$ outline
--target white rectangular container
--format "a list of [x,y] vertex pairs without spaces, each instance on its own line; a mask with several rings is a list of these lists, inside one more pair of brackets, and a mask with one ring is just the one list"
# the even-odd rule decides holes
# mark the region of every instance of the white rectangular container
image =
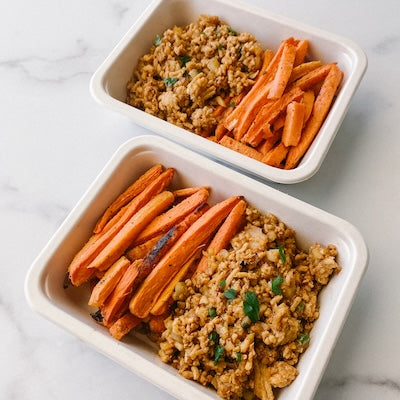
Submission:
[[142,337],[132,334],[119,343],[110,336],[108,330],[95,322],[88,313],[96,311],[87,305],[88,287],[63,289],[63,284],[69,264],[76,253],[88,239],[96,221],[111,201],[115,198],[138,176],[155,164],[160,163],[167,167],[174,167],[177,172],[172,184],[176,188],[186,186],[208,186],[212,188],[211,204],[233,195],[243,194],[248,202],[266,213],[273,213],[296,231],[299,247],[306,248],[315,241],[327,246],[331,243],[337,246],[342,270],[323,290],[320,297],[320,316],[311,333],[310,346],[302,356],[298,365],[299,375],[291,385],[280,392],[278,400],[303,400],[312,399],[350,308],[361,279],[367,267],[368,253],[363,239],[355,228],[347,222],[305,203],[280,192],[165,139],[152,136],[143,136],[129,141],[122,146],[108,163],[34,262],[26,278],[25,291],[30,306],[42,315],[65,329],[83,341],[127,368],[182,400],[203,400],[218,399],[216,392],[181,377],[174,368],[161,362],[158,358],[156,348]]
[[[286,184],[295,183],[306,180],[316,173],[322,163],[348,109],[351,100],[367,67],[367,59],[362,50],[351,41],[255,7],[231,0],[154,0],[118,44],[92,77],[90,88],[94,98],[103,105],[128,117],[138,124],[176,142],[247,173],[264,179]],[[309,58],[319,60],[325,63],[336,62],[344,73],[344,77],[340,91],[320,131],[299,165],[290,171],[269,166],[233,151],[126,104],[126,87],[139,58],[148,52],[157,34],[161,34],[167,29],[175,25],[182,26],[195,21],[200,14],[216,15],[231,25],[236,31],[252,33],[265,48],[277,49],[281,41],[291,36],[297,39],[307,39],[310,43]]]

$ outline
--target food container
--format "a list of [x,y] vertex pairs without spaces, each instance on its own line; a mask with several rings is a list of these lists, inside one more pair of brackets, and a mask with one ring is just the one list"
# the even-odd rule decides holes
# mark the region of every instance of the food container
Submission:
[[80,339],[133,372],[143,377],[179,399],[192,400],[218,399],[216,392],[181,377],[173,367],[164,364],[158,359],[156,347],[145,338],[137,334],[129,334],[121,343],[111,337],[107,329],[97,324],[88,313],[96,311],[87,305],[89,288],[85,287],[63,289],[63,284],[68,265],[76,253],[88,239],[96,221],[111,201],[142,173],[155,164],[160,163],[167,167],[175,167],[177,172],[172,183],[174,187],[208,186],[212,188],[210,203],[214,203],[230,196],[240,194],[245,196],[248,202],[266,213],[273,213],[296,231],[299,247],[306,248],[316,241],[326,246],[331,243],[337,246],[339,254],[338,261],[342,269],[320,293],[320,317],[316,322],[311,334],[310,346],[302,356],[298,365],[299,375],[292,384],[280,392],[278,400],[311,399],[317,387],[351,305],[362,277],[366,269],[368,256],[366,245],[357,230],[347,222],[210,160],[199,154],[164,139],[153,136],[143,136],[131,140],[122,145],[105,167],[32,265],[25,282],[25,292],[30,306],[45,317],[62,327]]
[[[317,172],[339,128],[367,66],[366,56],[358,46],[346,39],[337,36],[249,5],[223,0],[154,0],[94,74],[91,81],[91,93],[99,103],[130,118],[138,124],[147,128],[156,133],[216,160],[259,178],[287,184],[304,181]],[[139,58],[148,52],[157,34],[161,34],[167,29],[176,25],[181,26],[195,21],[200,14],[216,15],[240,32],[248,32],[254,35],[265,48],[277,49],[281,41],[291,36],[300,39],[308,39],[310,43],[309,57],[314,60],[320,60],[324,63],[337,62],[344,75],[340,91],[327,117],[316,138],[298,166],[290,171],[269,166],[219,145],[126,104],[126,85]]]

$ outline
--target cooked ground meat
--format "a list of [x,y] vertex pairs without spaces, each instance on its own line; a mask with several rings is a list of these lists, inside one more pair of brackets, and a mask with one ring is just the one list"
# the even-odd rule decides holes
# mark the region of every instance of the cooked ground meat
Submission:
[[208,134],[215,128],[217,121],[213,114],[215,107],[243,91],[253,84],[262,63],[262,47],[251,34],[235,32],[230,26],[214,16],[201,15],[195,23],[181,27],[176,26],[164,32],[163,36],[157,38],[149,53],[141,57],[127,86],[127,103],[174,124],[198,134]]
[[208,254],[208,270],[176,285],[174,297],[176,307],[166,322],[166,329],[161,336],[159,353],[162,360],[173,365],[185,377],[215,388],[220,396],[227,399],[254,398],[273,399],[273,389],[287,386],[299,375],[296,367],[300,354],[307,348],[312,327],[319,314],[318,293],[340,269],[336,262],[337,250],[332,244],[326,247],[314,243],[307,252],[299,249],[296,244],[294,231],[272,215],[264,215],[250,206],[246,211],[247,225],[232,240],[229,248],[217,254]]

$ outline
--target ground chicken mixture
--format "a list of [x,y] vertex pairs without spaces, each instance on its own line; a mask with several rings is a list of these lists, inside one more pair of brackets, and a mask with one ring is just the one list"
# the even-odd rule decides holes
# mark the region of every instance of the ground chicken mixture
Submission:
[[186,26],[169,29],[161,36],[156,37],[149,53],[141,57],[127,86],[127,103],[144,111],[200,135],[207,135],[216,128],[217,121],[213,113],[218,104],[226,106],[225,102],[252,85],[262,63],[262,47],[251,34],[238,32],[215,16],[201,15],[196,22]]
[[208,254],[208,270],[176,285],[173,297],[175,301],[171,316],[165,321],[166,329],[161,335],[159,355],[164,362],[172,364],[184,377],[215,388],[220,396],[227,399],[274,399],[274,388],[282,388],[290,384],[298,374],[296,367],[300,354],[304,352],[309,343],[313,325],[319,315],[318,293],[340,269],[336,261],[337,253],[335,246],[324,247],[318,244],[312,245],[307,252],[300,250],[296,244],[294,231],[272,215],[263,215],[252,207],[246,211],[247,220],[245,228],[233,238],[230,247],[216,255]]

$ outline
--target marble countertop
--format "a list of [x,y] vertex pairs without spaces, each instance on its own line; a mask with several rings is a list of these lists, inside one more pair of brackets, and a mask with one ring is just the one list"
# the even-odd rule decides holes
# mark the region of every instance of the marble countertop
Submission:
[[[91,98],[88,88],[91,75],[147,5],[148,1],[128,0],[55,2],[48,0],[29,2],[18,0],[3,5],[0,15],[0,78],[2,95],[0,99],[0,223],[1,250],[0,255],[0,349],[0,399],[127,399],[146,398],[167,400],[171,397],[98,353],[32,311],[25,300],[23,282],[30,265],[110,157],[122,143],[133,136],[150,133],[123,117],[103,109]],[[399,246],[400,207],[400,103],[398,99],[400,54],[400,33],[397,0],[353,2],[342,0],[277,1],[246,0],[250,3],[346,37],[359,44],[368,55],[369,67],[328,155],[319,172],[307,182],[289,186],[271,185],[349,221],[361,231],[370,249],[370,265],[315,397],[319,400],[348,399],[400,399],[400,290],[400,267],[395,255]]]

